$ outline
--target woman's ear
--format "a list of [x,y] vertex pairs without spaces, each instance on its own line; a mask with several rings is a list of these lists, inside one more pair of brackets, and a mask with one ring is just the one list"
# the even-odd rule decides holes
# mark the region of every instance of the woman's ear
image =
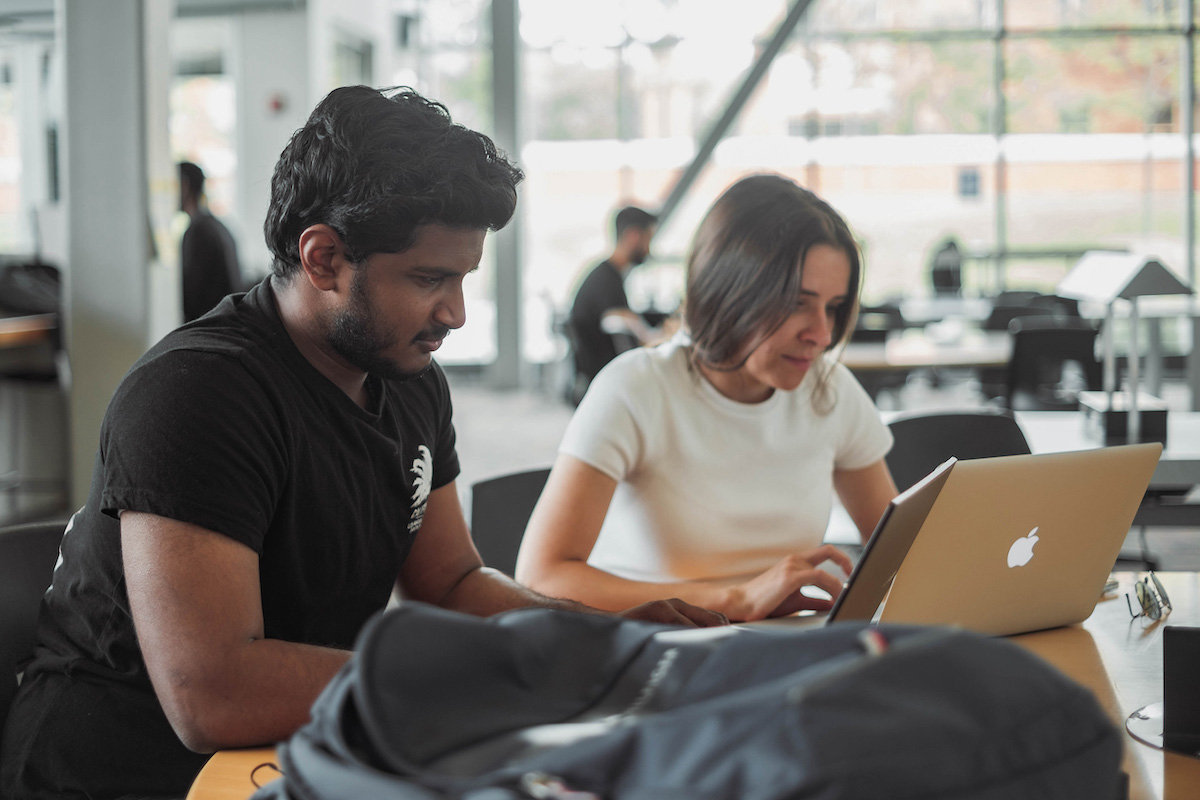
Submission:
[[325,224],[317,224],[308,227],[301,233],[299,241],[299,252],[301,268],[310,283],[316,288],[323,291],[336,290],[346,269],[351,267],[345,256],[345,245],[339,234],[331,227]]

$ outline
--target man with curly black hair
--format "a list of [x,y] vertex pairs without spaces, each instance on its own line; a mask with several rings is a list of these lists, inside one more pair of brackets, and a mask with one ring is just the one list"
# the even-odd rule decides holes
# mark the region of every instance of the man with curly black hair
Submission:
[[[0,793],[9,798],[180,796],[213,750],[277,742],[305,723],[312,700],[347,660],[361,624],[385,605],[395,587],[405,598],[481,615],[530,605],[599,613],[582,606],[541,597],[482,564],[470,538],[454,484],[459,471],[448,386],[432,355],[447,334],[465,323],[462,283],[480,262],[486,231],[502,228],[514,213],[521,174],[483,135],[453,123],[444,107],[409,90],[382,92],[362,86],[336,89],[321,102],[284,150],[275,170],[265,235],[274,256],[273,274],[248,292],[229,296],[209,315],[168,335],[135,364],[119,386],[105,417],[90,496],[68,525],[58,565],[40,617],[36,647],[4,730]],[[686,624],[715,624],[721,618],[675,600],[638,607],[629,616]]]

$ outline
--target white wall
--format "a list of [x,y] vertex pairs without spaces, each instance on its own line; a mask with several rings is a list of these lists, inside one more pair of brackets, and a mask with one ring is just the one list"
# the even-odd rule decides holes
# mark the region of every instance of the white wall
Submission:
[[[154,25],[168,0],[57,0],[56,17],[61,30],[63,121],[60,143],[62,170],[62,205],[66,234],[63,264],[65,273],[64,320],[66,348],[70,354],[73,380],[69,409],[72,505],[81,505],[87,494],[102,418],[113,391],[128,367],[145,351],[149,336],[150,207],[147,129],[155,125],[166,128],[165,103],[147,102],[147,71],[170,69],[152,61],[165,51],[156,38],[166,36],[165,26]],[[165,114],[159,121],[148,120],[149,112]]]
[[[64,268],[65,285],[63,329],[74,375],[69,407],[71,503],[77,506],[86,498],[102,418],[113,391],[130,365],[178,320],[178,267],[174,253],[151,251],[152,230],[169,223],[177,192],[167,137],[167,93],[169,89],[169,24],[174,5],[171,0],[55,0],[60,68],[46,97],[46,117],[61,112],[60,139],[62,202],[43,213],[44,251]],[[385,0],[310,0],[307,10],[240,13],[231,18],[229,65],[237,86],[238,224],[243,234],[239,247],[247,275],[266,274],[271,264],[261,233],[269,198],[270,178],[280,151],[317,102],[333,85],[333,46],[339,34],[373,42],[375,83],[388,84],[393,69],[388,60],[395,26]]]
[[385,0],[308,0],[309,17],[312,21],[311,45],[313,54],[310,77],[314,93],[310,105],[315,105],[324,95],[337,86],[333,61],[334,46],[339,37],[372,43],[374,58],[372,84],[379,87],[390,85],[393,70],[392,57],[395,22],[390,3]]
[[170,228],[179,203],[177,170],[171,154],[168,124],[172,63],[169,38],[169,27],[172,14],[171,3],[160,0],[146,4],[144,13],[145,74],[144,117],[146,170],[148,179],[147,210],[155,246],[150,258],[148,281],[148,327],[146,345],[152,344],[182,322],[181,282],[178,250],[170,236]]
[[371,42],[374,55],[373,73],[376,84],[388,84],[392,73],[391,38],[394,34],[394,19],[387,0],[310,0],[305,10],[243,13],[232,17],[232,43],[229,62],[237,90],[238,220],[242,233],[238,250],[247,275],[262,275],[270,271],[270,255],[261,235],[270,196],[270,178],[279,155],[294,131],[303,125],[315,104],[336,85],[333,52],[338,37]]
[[270,256],[263,239],[262,230],[270,195],[270,179],[279,154],[295,130],[303,125],[312,107],[309,79],[310,46],[309,41],[310,22],[305,11],[243,13],[233,18],[232,50],[229,61],[237,92],[237,214],[242,235],[239,241],[239,254],[246,277],[265,275],[270,269]]

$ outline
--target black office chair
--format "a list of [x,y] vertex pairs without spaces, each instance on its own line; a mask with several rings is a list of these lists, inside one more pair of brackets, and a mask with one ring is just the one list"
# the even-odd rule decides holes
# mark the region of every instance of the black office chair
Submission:
[[1078,410],[1078,392],[1085,390],[1100,390],[1102,383],[1103,368],[1095,352],[1095,341],[1099,330],[1085,320],[1073,318],[1040,317],[1015,320],[1010,327],[1013,345],[1006,376],[1005,406],[1013,410]]
[[517,556],[527,523],[551,470],[543,468],[504,475],[475,483],[471,488],[471,533],[476,546],[485,564],[512,576],[514,572]]
[[1035,298],[1040,295],[1040,292],[1033,290],[1002,290],[994,297],[994,304],[1001,306],[1022,306],[1027,305]]
[[886,462],[898,489],[903,492],[952,456],[962,459],[1028,454],[1030,447],[1019,425],[1010,413],[997,410],[980,409],[965,411],[920,412],[897,417],[888,424],[896,443],[886,457]]
[[41,599],[50,585],[66,523],[61,520],[0,528],[0,674],[0,730],[2,730],[17,686],[17,675],[23,663],[32,653],[36,623]]
[[1055,314],[1048,308],[1031,305],[1027,302],[1015,303],[1001,302],[997,301],[993,305],[988,317],[984,321],[982,327],[986,330],[1004,331],[1010,329],[1010,325],[1014,320],[1029,317],[1051,317]]
[[[1026,300],[1018,301],[1016,292],[1006,292],[996,299],[988,316],[982,323],[983,329],[989,331],[1008,331],[1014,320],[1032,317],[1053,317],[1054,313],[1050,308],[1032,306]],[[1002,400],[1006,395],[1007,370],[1003,367],[982,367],[975,370],[975,374],[979,382],[981,395],[990,400]],[[1036,293],[1029,292],[1024,294],[1031,295]]]
[[859,308],[851,341],[862,342],[880,342],[885,341],[888,335],[893,331],[906,329],[906,321],[898,303],[884,303],[876,305],[865,305]]
[[1033,307],[1049,309],[1053,315],[1061,317],[1081,317],[1078,299],[1065,297],[1054,294],[1038,294],[1029,300],[1029,304]]

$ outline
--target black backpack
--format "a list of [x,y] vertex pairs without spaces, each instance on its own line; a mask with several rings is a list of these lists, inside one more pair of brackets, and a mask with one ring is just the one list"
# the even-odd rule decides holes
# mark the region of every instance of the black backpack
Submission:
[[359,798],[498,800],[553,797],[562,800],[744,800],[861,798],[971,800],[1078,798],[1112,800],[1125,796],[1121,737],[1090,692],[1014,643],[954,629],[844,623],[804,631],[782,627],[683,629],[599,616],[531,608],[482,619],[408,602],[371,620],[359,638],[357,653],[315,702],[311,721],[277,750],[282,777],[256,792],[256,800]]

